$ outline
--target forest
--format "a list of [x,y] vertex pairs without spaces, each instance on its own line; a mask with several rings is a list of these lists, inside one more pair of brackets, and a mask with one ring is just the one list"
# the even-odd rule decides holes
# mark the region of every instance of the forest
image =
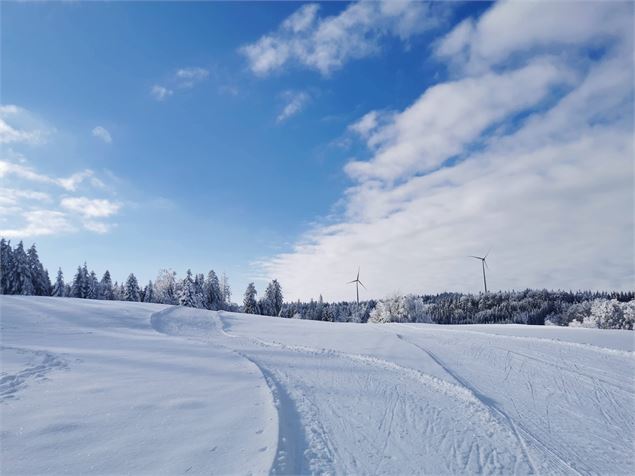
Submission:
[[449,292],[433,295],[396,295],[380,300],[370,300],[359,302],[326,302],[321,298],[305,302],[285,302],[281,285],[275,278],[269,283],[260,299],[253,281],[246,287],[241,304],[232,303],[232,293],[228,278],[223,272],[219,277],[214,270],[196,274],[188,269],[181,280],[173,270],[161,269],[154,281],[141,286],[133,272],[123,282],[113,281],[107,269],[100,278],[86,263],[77,267],[72,279],[66,282],[60,267],[53,282],[41,262],[35,244],[26,250],[20,241],[14,249],[9,241],[0,238],[0,294],[48,296],[88,299],[133,301],[177,305],[214,310],[222,310],[288,318],[336,322],[373,323],[402,322],[448,324],[485,324],[489,323],[566,326],[632,330],[635,323],[635,292],[578,291],[546,290],[498,291],[475,294]]

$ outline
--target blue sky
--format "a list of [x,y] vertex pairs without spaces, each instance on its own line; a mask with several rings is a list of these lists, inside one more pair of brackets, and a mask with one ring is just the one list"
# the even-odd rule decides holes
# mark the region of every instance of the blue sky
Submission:
[[[142,281],[153,279],[159,268],[227,271],[237,296],[252,279],[260,290],[267,278],[280,278],[289,298],[347,298],[347,289],[336,285],[362,264],[373,297],[399,291],[479,290],[481,276],[458,258],[492,249],[493,286],[502,290],[514,287],[629,287],[632,283],[632,219],[595,223],[608,237],[599,240],[589,223],[611,208],[631,209],[632,179],[624,181],[630,169],[632,102],[632,8],[630,4],[524,7],[476,3],[459,4],[387,3],[77,3],[6,3],[2,4],[3,206],[0,225],[2,235],[36,243],[49,270],[62,266],[68,278],[83,259],[99,273],[108,268],[119,281],[133,270]],[[591,160],[567,164],[572,150],[605,154],[616,175],[599,177]],[[511,250],[519,246],[545,262],[526,269]],[[497,163],[502,151],[527,158],[508,170]],[[564,117],[576,117],[589,132],[573,138]],[[499,231],[483,241],[483,213]],[[593,196],[596,206],[578,210],[580,198]],[[607,247],[622,249],[613,260],[598,254]],[[611,67],[626,72],[622,83],[614,80]],[[570,248],[580,255],[553,262]],[[602,109],[592,94],[604,88]],[[604,15],[608,26],[594,25]],[[581,178],[596,173],[597,182]]]

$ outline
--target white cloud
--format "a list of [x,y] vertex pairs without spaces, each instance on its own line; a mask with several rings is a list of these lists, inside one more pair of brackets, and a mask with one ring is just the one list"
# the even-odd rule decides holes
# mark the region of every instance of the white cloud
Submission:
[[21,218],[24,223],[20,228],[0,229],[0,236],[7,238],[21,238],[51,235],[75,231],[75,228],[67,218],[65,214],[59,211],[53,210],[31,210],[23,213]]
[[507,59],[511,54],[530,53],[534,54],[541,49],[551,50],[583,44],[593,41],[598,45],[619,36],[630,35],[633,27],[633,9],[629,3],[613,3],[611,8],[607,8],[602,2],[576,2],[575,11],[569,2],[555,2],[548,4],[540,2],[499,2],[477,21],[470,19],[464,21],[438,43],[437,52],[439,56],[459,65],[465,72],[480,72]]
[[158,101],[162,101],[173,94],[172,90],[160,85],[154,85],[151,89],[151,93],[154,98]]
[[21,202],[28,200],[47,202],[51,202],[51,196],[48,194],[43,192],[32,190],[10,188],[0,187],[0,206],[17,205]]
[[92,135],[102,140],[103,141],[108,144],[112,143],[112,138],[110,133],[107,129],[102,126],[96,126],[92,131]]
[[484,131],[513,114],[532,107],[551,92],[554,86],[560,86],[570,83],[574,76],[567,67],[559,66],[558,61],[539,59],[520,69],[503,73],[490,73],[477,78],[467,78],[434,86],[430,88],[413,104],[401,113],[395,115],[382,127],[376,128],[378,115],[367,115],[351,127],[366,134],[368,144],[375,153],[373,159],[367,162],[358,161],[349,163],[346,169],[353,178],[377,178],[385,180],[393,180],[415,172],[425,172],[439,166],[447,159],[462,152],[467,145],[479,138]]
[[190,67],[177,70],[176,74],[177,82],[177,86],[183,88],[192,88],[195,84],[204,80],[209,76],[208,70],[198,67]]
[[49,132],[42,123],[33,116],[30,112],[23,108],[13,105],[0,105],[0,144],[16,144],[39,145],[45,142],[46,136]]
[[170,75],[164,83],[165,85],[156,84],[151,87],[151,95],[158,101],[162,101],[175,94],[175,91],[193,88],[197,84],[205,80],[209,77],[209,72],[207,69],[200,67],[187,67],[177,69],[174,73]]
[[120,204],[104,199],[93,199],[86,197],[65,197],[60,202],[62,207],[88,218],[101,218],[111,216],[115,214],[120,210],[121,206]]
[[101,222],[92,220],[88,220],[83,222],[84,228],[95,233],[102,234],[108,233],[115,225],[110,223]]
[[89,178],[91,185],[97,188],[104,188],[103,182],[94,176],[94,172],[88,169],[73,174],[68,177],[56,178],[38,172],[29,166],[3,160],[0,160],[0,178],[12,176],[29,181],[54,185],[61,187],[68,191],[73,191],[77,190],[78,186]]
[[413,36],[429,29],[437,23],[428,13],[430,6],[422,2],[398,1],[384,1],[380,2],[357,2],[349,5],[337,15],[319,19],[317,14],[319,6],[315,4],[304,5],[285,20],[275,32],[262,36],[257,42],[243,46],[239,51],[247,58],[251,71],[258,75],[266,75],[282,68],[288,63],[293,62],[327,75],[338,69],[349,60],[363,58],[376,53],[381,49],[379,43],[381,38],[387,36],[397,37],[404,41]]
[[303,91],[288,91],[283,94],[286,103],[284,107],[277,117],[277,123],[283,122],[302,111],[310,99],[309,94]]
[[[343,284],[353,278],[359,264],[370,296],[381,297],[392,292],[480,291],[482,283],[479,265],[465,256],[491,250],[489,282],[494,290],[530,287],[630,289],[635,278],[632,267],[634,238],[632,107],[634,75],[631,27],[634,13],[620,4],[592,4],[597,19],[626,15],[627,21],[615,21],[608,41],[604,22],[587,22],[587,4],[520,4],[518,15],[527,26],[492,21],[501,12],[510,12],[518,3],[495,4],[480,20],[460,25],[445,38],[456,52],[468,36],[471,50],[455,65],[459,77],[428,89],[409,107],[397,112],[368,114],[349,128],[364,139],[372,158],[351,163],[346,169],[356,181],[343,198],[345,213],[333,224],[314,227],[290,252],[277,255],[262,264],[267,275],[281,279],[288,299],[316,297],[321,292],[328,299],[353,299],[355,293]],[[603,56],[580,61],[578,52],[602,42]],[[558,32],[579,23],[593,30],[578,34]],[[558,59],[548,56],[558,49]]]

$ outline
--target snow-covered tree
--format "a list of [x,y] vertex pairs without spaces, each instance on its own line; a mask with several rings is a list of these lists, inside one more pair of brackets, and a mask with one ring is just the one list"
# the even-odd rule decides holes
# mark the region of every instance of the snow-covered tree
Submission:
[[78,265],[77,271],[73,279],[71,287],[71,297],[78,298],[86,298],[85,291],[84,291],[87,287],[87,276],[84,275],[84,271],[82,267]]
[[11,294],[13,289],[14,272],[13,257],[13,252],[10,243],[3,238],[0,241],[0,294]]
[[186,275],[181,284],[181,288],[179,294],[179,304],[183,306],[192,307],[196,307],[197,301],[194,285],[194,281],[191,270],[188,269]]
[[266,309],[268,315],[277,316],[280,314],[283,304],[283,296],[281,287],[278,281],[274,278],[268,285],[265,292],[264,303],[263,303]]
[[243,304],[243,312],[250,314],[256,314],[258,311],[258,306],[256,298],[257,292],[254,283],[250,282],[248,285],[244,295]]
[[399,322],[408,322],[408,316],[405,296],[396,295],[394,296],[380,301],[370,313],[369,322],[376,323]]
[[222,299],[222,304],[221,309],[229,309],[231,304],[231,289],[227,275],[223,272],[222,276],[220,280],[220,287]]
[[47,273],[40,261],[35,244],[34,244],[27,250],[27,260],[30,271],[31,278],[33,289],[33,294],[41,296],[46,296],[50,295],[51,284]]
[[63,297],[65,294],[65,285],[63,277],[63,273],[61,267],[58,270],[56,280],[51,295],[57,297]]
[[31,272],[27,255],[24,249],[23,243],[21,240],[13,253],[13,275],[12,290],[11,294],[24,295],[33,295],[35,291],[32,280]]
[[100,280],[99,287],[100,289],[99,292],[102,300],[114,300],[114,293],[112,281],[111,276],[108,270],[106,270],[102,277],[101,282]]
[[124,291],[124,297],[123,295],[125,301],[131,301],[138,302],[140,299],[140,290],[139,285],[137,279],[132,272],[128,277],[125,284]]
[[91,299],[100,299],[99,282],[96,275],[92,270],[88,276],[88,280],[87,293],[86,298]]
[[223,302],[223,298],[219,280],[214,270],[210,270],[205,281],[204,288],[204,303],[206,308],[212,310],[218,310],[222,309]]
[[115,300],[119,301],[123,300],[123,294],[121,290],[121,286],[119,285],[117,281],[113,284],[113,300]]
[[154,291],[154,287],[152,281],[150,280],[146,286],[145,286],[143,294],[143,302],[151,303],[155,302]]
[[166,269],[161,269],[158,274],[154,284],[156,302],[166,304],[178,304],[177,288],[176,283],[176,274],[174,271]]

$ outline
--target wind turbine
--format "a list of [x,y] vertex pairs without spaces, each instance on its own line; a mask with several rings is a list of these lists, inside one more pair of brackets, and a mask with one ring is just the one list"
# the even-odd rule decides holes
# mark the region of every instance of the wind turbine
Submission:
[[485,268],[489,269],[489,268],[486,262],[486,259],[489,254],[491,250],[487,252],[487,254],[483,257],[481,257],[472,255],[468,256],[470,257],[481,260],[482,266],[483,277],[485,293],[488,293],[487,288],[486,277]]
[[358,271],[356,279],[347,283],[348,284],[356,283],[356,289],[357,305],[359,305],[359,285],[361,285],[366,289],[362,282],[359,279],[360,272],[360,268],[358,266]]

